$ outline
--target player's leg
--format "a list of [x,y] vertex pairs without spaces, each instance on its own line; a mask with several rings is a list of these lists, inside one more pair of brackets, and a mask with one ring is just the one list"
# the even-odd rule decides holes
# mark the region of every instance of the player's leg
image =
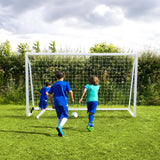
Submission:
[[89,121],[88,125],[91,127],[93,127],[93,125],[94,113],[90,112],[89,113]]
[[33,113],[35,111],[41,110],[41,106],[40,108],[41,105],[42,107],[43,103],[41,100],[39,103],[39,107],[33,107],[31,109],[30,113]]
[[[40,119],[40,116],[46,111],[47,105],[47,101],[46,100],[42,101],[39,105],[39,106],[41,109],[40,113],[36,116],[36,119]],[[37,108],[38,108],[38,107],[37,106]]]
[[89,123],[88,121],[88,126],[92,126],[93,118],[94,120],[94,115],[92,111],[93,106],[92,108],[93,104],[92,102],[87,102],[87,111],[89,114],[88,115]]
[[34,107],[34,110],[37,111],[41,110],[43,108],[39,107]]
[[68,106],[66,105],[67,106],[63,106],[55,107],[58,109],[56,109],[58,120],[58,125],[56,129],[57,129],[58,133],[59,136],[63,136],[63,133],[62,128],[67,121],[68,119]]
[[32,107],[30,112],[30,116],[34,111],[38,110],[37,111],[41,110],[41,107]]
[[40,117],[46,110],[47,109],[42,109],[38,115],[37,114],[36,119],[40,119]]
[[61,121],[60,117],[61,113],[60,115],[60,107],[55,106],[55,108],[57,116],[57,122],[59,126]]
[[59,119],[58,117],[57,120],[58,125],[60,125],[61,121],[60,117]]
[[35,109],[35,107],[32,107],[30,113],[33,113]]
[[66,105],[67,106],[62,106],[61,109],[61,122],[60,123],[61,127],[63,127],[67,121],[68,119],[68,106]]
[[62,136],[61,137],[63,136],[62,126],[60,125],[61,121],[61,108],[59,106],[55,106],[55,109],[57,114],[58,126],[57,125],[56,129],[58,132],[58,136]]
[[92,117],[89,116],[91,112],[91,108],[92,104],[91,106],[92,103],[91,102],[87,102],[87,113],[89,113],[88,116],[89,121],[87,127],[85,128],[89,131],[93,131],[91,129],[90,122],[91,124],[90,118]]
[[92,131],[94,127],[93,128],[93,123],[94,117],[96,110],[98,102],[96,101],[92,101],[94,102],[87,102],[87,106],[89,115],[88,116],[89,120],[87,128],[89,131]]

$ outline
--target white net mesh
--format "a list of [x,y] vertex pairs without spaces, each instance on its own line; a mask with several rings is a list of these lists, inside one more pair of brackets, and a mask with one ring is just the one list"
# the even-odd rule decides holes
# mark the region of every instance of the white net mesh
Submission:
[[30,103],[32,98],[31,93],[31,82],[33,85],[34,100],[35,106],[38,106],[39,100],[39,96],[38,94],[41,88],[45,86],[45,82],[49,81],[53,83],[57,81],[55,77],[55,71],[60,70],[65,71],[65,81],[69,82],[71,88],[74,94],[75,103],[71,104],[70,98],[68,95],[68,100],[69,106],[77,108],[81,107],[85,107],[86,105],[85,97],[82,104],[77,104],[80,98],[85,85],[88,83],[90,76],[94,75],[98,77],[100,81],[99,100],[99,107],[102,108],[124,108],[124,107],[128,108],[129,102],[132,98],[131,93],[133,92],[133,88],[131,84],[133,84],[132,77],[134,76],[133,67],[135,60],[135,55],[109,54],[100,54],[72,55],[71,54],[59,55],[55,54],[45,55],[34,54],[34,55],[29,54],[28,57],[30,66],[31,66],[32,77],[30,77],[29,89],[30,89],[29,95]]

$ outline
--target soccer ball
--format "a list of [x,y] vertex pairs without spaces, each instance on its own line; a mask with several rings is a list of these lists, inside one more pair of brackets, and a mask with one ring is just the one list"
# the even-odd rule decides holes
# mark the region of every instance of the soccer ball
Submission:
[[77,118],[78,117],[78,113],[77,112],[73,112],[72,115],[72,117]]

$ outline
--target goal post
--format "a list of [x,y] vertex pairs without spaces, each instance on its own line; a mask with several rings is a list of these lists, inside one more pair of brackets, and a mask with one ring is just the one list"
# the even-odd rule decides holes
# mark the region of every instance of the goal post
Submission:
[[[99,100],[99,104],[96,110],[127,110],[134,118],[136,115],[137,77],[138,67],[138,55],[135,53],[25,53],[25,66],[26,88],[26,115],[29,116],[29,110],[33,107],[38,107],[39,99],[38,94],[42,87],[45,87],[45,82],[49,81],[53,83],[57,82],[56,81],[55,76],[55,71],[60,70],[65,71],[65,81],[69,82],[69,83],[74,94],[75,103],[73,104],[70,103],[70,97],[68,97],[69,110],[87,110],[85,97],[82,104],[78,103],[85,85],[88,83],[89,77],[93,75],[98,76],[100,81]],[[48,105],[47,110],[54,110],[50,107],[51,105],[48,99]]]

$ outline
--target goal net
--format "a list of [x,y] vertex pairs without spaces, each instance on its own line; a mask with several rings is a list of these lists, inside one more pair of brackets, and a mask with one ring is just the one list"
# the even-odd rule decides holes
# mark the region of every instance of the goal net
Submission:
[[[26,81],[26,115],[29,116],[29,110],[33,107],[38,107],[40,97],[38,93],[44,87],[46,82],[49,81],[53,83],[57,81],[55,77],[55,73],[57,70],[61,70],[65,72],[65,81],[69,82],[71,88],[74,94],[74,104],[71,103],[70,96],[68,96],[68,102],[69,110],[87,110],[85,98],[81,104],[78,103],[85,85],[88,83],[90,76],[94,75],[98,77],[100,81],[99,100],[97,110],[127,110],[134,118],[136,115],[136,103],[137,81],[137,74],[138,58],[137,54],[131,53],[87,53],[83,54],[55,53],[26,53],[25,57]],[[52,110],[50,103],[48,99],[48,105],[47,110]]]

